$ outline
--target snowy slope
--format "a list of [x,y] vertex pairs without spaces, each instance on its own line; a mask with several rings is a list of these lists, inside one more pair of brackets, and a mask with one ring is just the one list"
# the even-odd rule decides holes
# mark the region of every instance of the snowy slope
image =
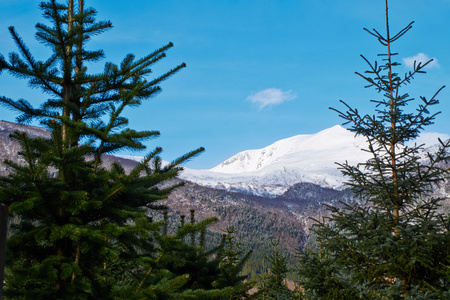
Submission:
[[369,158],[368,153],[361,151],[365,146],[365,141],[362,137],[355,138],[354,134],[340,126],[335,126],[312,135],[300,135],[278,141],[262,149],[243,151],[232,157],[221,164],[209,170],[185,170],[181,176],[183,178],[204,185],[216,188],[247,192],[259,195],[274,196],[282,194],[291,186],[300,182],[308,182],[318,184],[324,187],[341,188],[343,183],[343,179],[335,163],[348,161],[352,164],[365,161]]
[[360,148],[365,145],[364,139],[355,139],[353,134],[339,125],[333,127],[312,135],[300,135],[281,140],[263,149],[245,151],[238,154],[227,160],[221,164],[211,169],[212,172],[231,173],[241,173],[259,171],[269,166],[288,167],[286,166],[308,169],[318,166],[322,167],[328,165],[328,161],[337,159],[342,161],[343,155],[348,158],[349,151],[356,151],[360,154]]
[[[347,161],[352,165],[367,161],[370,157],[369,153],[362,151],[367,146],[364,137],[355,137],[353,133],[338,125],[337,125],[318,133],[307,135],[299,135],[278,141],[262,149],[242,151],[219,165],[209,170],[198,170],[186,169],[180,176],[185,179],[205,186],[254,194],[274,197],[283,193],[290,187],[297,183],[306,182],[317,184],[323,187],[341,189],[345,180],[335,162],[343,163]],[[423,133],[416,141],[417,145],[424,143],[426,147],[436,144],[438,135],[444,140],[450,138],[447,134],[429,133]]]
[[[335,163],[348,161],[352,165],[366,161],[371,155],[360,150],[365,148],[366,143],[363,137],[355,138],[351,132],[338,125],[315,134],[296,136],[278,141],[262,149],[243,151],[225,161],[219,165],[209,170],[201,170],[185,169],[180,177],[199,184],[210,187],[274,197],[282,194],[295,184],[305,182],[317,184],[323,187],[342,189],[344,180]],[[8,137],[14,130],[25,131],[31,136],[49,137],[50,133],[42,128],[18,124],[0,120],[0,153],[9,159],[17,158],[19,146]],[[426,150],[433,152],[437,149],[438,136],[443,140],[449,139],[450,135],[437,133],[422,133],[418,139],[410,143],[425,144]],[[121,163],[130,169],[134,166],[126,161],[131,159],[141,161],[143,157],[123,156]],[[105,161],[108,166],[110,161],[115,160],[113,156],[107,155]],[[6,169],[0,165],[0,174],[6,174]]]

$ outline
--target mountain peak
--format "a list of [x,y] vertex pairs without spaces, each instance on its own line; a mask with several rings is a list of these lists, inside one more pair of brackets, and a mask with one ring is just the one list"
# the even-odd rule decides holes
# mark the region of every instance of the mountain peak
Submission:
[[249,150],[240,152],[217,166],[209,170],[186,170],[182,177],[188,180],[204,185],[251,193],[261,195],[280,195],[293,185],[302,182],[308,182],[327,187],[339,188],[343,186],[343,178],[335,163],[348,161],[351,165],[365,161],[369,158],[368,153],[360,150],[367,147],[364,137],[356,137],[353,133],[339,125],[337,125],[314,134],[303,134],[280,140],[262,149]]
[[340,148],[346,145],[344,140],[354,140],[354,134],[339,125],[337,125],[314,134],[303,134],[280,140],[264,148],[260,149],[243,151],[228,159],[221,164],[211,169],[209,171],[232,174],[252,172],[260,170],[283,160],[282,158],[288,155],[301,152],[307,152],[322,151],[328,148],[331,152],[333,148]]

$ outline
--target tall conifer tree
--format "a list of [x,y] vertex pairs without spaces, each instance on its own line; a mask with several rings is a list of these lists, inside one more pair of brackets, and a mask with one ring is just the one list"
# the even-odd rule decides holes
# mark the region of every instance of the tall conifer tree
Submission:
[[[388,1],[386,0],[386,27],[384,33],[375,30],[365,30],[379,41],[385,50],[380,56],[382,61],[372,63],[362,55],[370,69],[363,74],[357,73],[370,87],[374,87],[383,98],[371,101],[377,106],[374,114],[361,115],[358,110],[345,103],[346,111],[336,110],[349,126],[349,130],[366,138],[369,147],[365,150],[372,154],[372,158],[355,166],[346,163],[338,164],[348,178],[347,185],[353,190],[355,197],[361,200],[363,204],[346,205],[343,209],[330,207],[331,217],[324,221],[318,220],[313,230],[318,237],[320,251],[304,251],[300,258],[302,265],[299,271],[302,285],[311,299],[450,299],[450,220],[448,215],[439,213],[440,198],[433,191],[447,180],[449,172],[447,163],[450,141],[436,141],[440,144],[436,151],[424,152],[424,145],[410,144],[417,138],[425,127],[431,124],[438,113],[429,113],[438,103],[437,97],[443,86],[431,98],[421,97],[417,100],[402,90],[415,76],[421,74],[431,62],[415,62],[413,70],[401,76],[397,70],[400,64],[395,59],[394,43],[412,28],[412,22],[393,36],[390,30],[388,11]],[[416,111],[407,108],[416,102]]]
[[[145,148],[143,141],[160,135],[158,131],[136,131],[128,128],[128,119],[122,115],[126,109],[138,106],[161,91],[159,84],[186,66],[183,63],[155,79],[147,79],[153,64],[164,58],[172,42],[138,60],[130,53],[119,65],[107,62],[101,74],[88,74],[87,65],[103,58],[103,50],[91,51],[84,46],[91,38],[111,28],[111,22],[95,22],[96,10],[84,7],[84,0],[69,0],[66,6],[52,0],[39,4],[50,25],[38,22],[36,38],[53,51],[46,61],[36,60],[13,27],[9,29],[20,53],[10,53],[8,61],[0,54],[0,70],[6,70],[18,78],[28,80],[31,87],[40,89],[50,97],[37,108],[24,99],[16,100],[0,96],[0,101],[3,105],[20,113],[18,122],[39,121],[51,131],[51,139],[31,138],[25,133],[16,133],[12,137],[21,143],[22,150],[19,154],[26,163],[6,162],[11,171],[9,176],[0,178],[0,201],[8,205],[10,215],[19,221],[11,225],[12,236],[8,242],[6,281],[6,292],[9,298],[42,299],[141,299],[146,298],[223,299],[225,295],[234,295],[233,287],[195,289],[189,283],[190,275],[170,271],[170,266],[182,263],[174,254],[184,243],[188,234],[201,231],[215,219],[209,219],[183,228],[174,236],[159,233],[162,222],[154,223],[147,215],[147,210],[163,208],[158,201],[166,198],[169,193],[181,184],[161,184],[176,176],[181,169],[180,164],[202,152],[203,148],[191,151],[163,167],[158,156],[163,150],[159,147],[150,152],[129,174],[117,162],[108,167],[101,163],[104,155],[124,149],[140,150]],[[197,255],[204,257],[204,251],[196,250]]]
[[224,232],[222,244],[223,244],[224,248],[221,253],[222,258],[219,267],[221,276],[217,283],[218,287],[234,286],[239,292],[235,295],[229,298],[230,300],[241,299],[258,299],[258,293],[256,292],[250,296],[248,293],[249,289],[253,287],[255,282],[253,281],[249,281],[245,282],[248,276],[246,275],[242,275],[243,268],[249,259],[253,251],[251,250],[246,251],[245,246],[240,240],[240,237],[237,237],[238,230],[231,227],[229,219],[229,224]]
[[261,280],[260,287],[262,292],[261,299],[268,299],[266,300],[275,299],[284,300],[293,299],[293,294],[288,288],[286,284],[286,278],[289,271],[288,263],[288,259],[285,253],[281,252],[283,251],[279,249],[279,241],[280,240],[276,239],[271,241],[273,249],[270,254],[266,258],[269,264],[269,272],[261,276],[260,279]]

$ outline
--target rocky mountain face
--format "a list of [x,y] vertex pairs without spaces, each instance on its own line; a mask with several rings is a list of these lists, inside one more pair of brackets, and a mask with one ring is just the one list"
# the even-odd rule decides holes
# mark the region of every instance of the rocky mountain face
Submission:
[[[19,158],[18,153],[21,149],[19,143],[18,143],[10,138],[10,134],[17,131],[25,132],[32,137],[50,137],[50,133],[42,128],[18,124],[4,121],[0,121],[0,154],[1,160],[8,159],[18,162],[24,162]],[[6,175],[8,171],[3,163],[0,166],[0,176]]]
[[[47,130],[40,127],[26,125],[20,124],[4,121],[0,121],[0,176],[7,175],[8,171],[3,163],[5,159],[11,160],[15,162],[24,162],[18,154],[21,149],[20,144],[15,140],[10,138],[11,134],[17,131],[27,133],[31,137],[39,137],[50,138],[50,132]],[[136,164],[136,162],[128,159],[111,155],[105,155],[103,164],[106,166],[110,165],[113,161],[117,161],[122,164],[125,170],[131,170]]]

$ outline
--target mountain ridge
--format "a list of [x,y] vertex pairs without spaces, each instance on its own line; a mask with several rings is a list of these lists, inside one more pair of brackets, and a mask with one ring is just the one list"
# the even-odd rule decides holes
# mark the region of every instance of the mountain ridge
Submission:
[[199,170],[187,169],[181,174],[181,178],[192,181],[198,184],[221,189],[274,197],[281,195],[291,186],[297,183],[306,182],[314,183],[323,187],[338,189],[344,189],[343,178],[335,163],[347,161],[354,164],[369,159],[369,154],[360,150],[367,145],[363,137],[357,137],[351,132],[339,125],[337,125],[314,134],[299,135],[289,138],[280,140],[264,148],[244,151],[238,153],[212,169],[206,170]]
[[[352,132],[339,125],[331,127],[314,134],[308,134],[298,135],[277,141],[263,148],[248,150],[240,152],[226,160],[222,163],[208,170],[185,169],[180,177],[203,186],[275,198],[281,195],[294,185],[298,183],[313,183],[322,187],[340,190],[345,189],[345,180],[336,163],[343,163],[347,162],[351,165],[356,165],[371,158],[371,153],[362,150],[368,148],[366,140],[363,136],[357,136]],[[431,132],[423,134],[417,139],[409,143],[424,144],[424,154],[426,147],[434,147],[438,142],[437,138],[449,139],[449,135]]]
[[[189,172],[210,172],[205,175],[211,174],[211,170],[194,170],[186,169],[184,173],[185,184],[174,190],[161,204],[166,205],[169,213],[170,222],[175,230],[179,224],[181,215],[188,215],[194,209],[196,220],[202,220],[213,216],[218,218],[217,223],[213,224],[208,232],[213,241],[219,242],[225,229],[229,226],[237,229],[241,241],[246,244],[248,249],[253,249],[254,253],[247,264],[246,272],[255,275],[261,271],[260,261],[272,251],[270,240],[275,236],[280,238],[280,245],[289,256],[289,264],[295,264],[296,260],[295,253],[305,245],[310,226],[315,223],[314,219],[323,218],[329,215],[326,205],[337,207],[342,207],[342,203],[364,205],[364,202],[354,198],[350,190],[346,189],[339,190],[309,182],[298,180],[297,174],[287,167],[274,173],[267,172],[264,178],[258,177],[250,178],[252,174],[257,174],[268,167],[271,172],[270,163],[254,171],[241,173],[237,175],[233,173],[216,173],[238,181],[240,176],[255,186],[246,186],[254,189],[243,189],[238,185],[227,189],[226,182],[211,182],[216,184],[216,188],[195,183],[188,178]],[[8,159],[20,162],[17,153],[20,149],[20,145],[9,137],[10,133],[17,130],[24,131],[33,136],[49,136],[45,129],[3,121],[0,121],[0,152],[2,160]],[[104,157],[103,165],[107,167],[114,161],[119,161],[127,172],[135,166],[137,157],[133,160],[115,156],[109,155]],[[447,182],[435,192],[446,198],[450,197],[450,184]],[[163,220],[161,211],[149,210],[149,214],[156,220]],[[346,136],[353,136],[352,132],[347,132],[341,127],[331,127]],[[330,136],[330,131],[325,131],[321,138],[331,145]],[[9,170],[0,163],[0,175],[6,175]],[[284,159],[296,151],[290,152],[284,149],[284,155],[279,155],[279,159]],[[266,182],[271,182],[271,176],[273,180],[266,193],[261,193]],[[353,139],[348,140],[342,138],[337,141],[344,144],[353,143]],[[314,142],[313,134],[299,139]],[[273,183],[278,181],[279,186],[274,186],[279,189],[277,193],[270,193],[274,188]],[[450,204],[447,200],[444,210],[449,211]],[[180,182],[180,179],[174,179],[174,182],[167,182],[168,185]],[[337,166],[333,164],[334,172],[339,173]],[[317,151],[317,155],[322,155],[321,151]],[[277,159],[271,159],[274,164]],[[333,134],[335,138],[340,134]]]
[[[345,190],[345,179],[335,163],[342,163],[347,162],[354,165],[368,160],[371,154],[363,151],[367,144],[363,137],[358,137],[348,130],[339,125],[317,132],[319,133],[298,135],[277,141],[263,148],[242,151],[209,170],[200,170],[184,168],[179,177],[200,185],[224,190],[273,198],[279,197],[291,187],[299,183],[312,183],[325,188],[331,188],[337,190]],[[0,121],[0,152],[14,154],[19,150],[17,143],[13,143],[9,137],[10,133],[17,130],[24,131],[33,136],[49,137],[49,133],[45,128],[14,123],[6,121]],[[132,168],[134,164],[131,159],[138,160],[138,157],[129,157],[117,155],[105,155],[104,164],[108,166],[112,160],[120,161],[126,169]],[[416,142],[429,144],[439,136],[449,136],[436,133],[426,133]],[[5,171],[0,166],[0,173]]]

